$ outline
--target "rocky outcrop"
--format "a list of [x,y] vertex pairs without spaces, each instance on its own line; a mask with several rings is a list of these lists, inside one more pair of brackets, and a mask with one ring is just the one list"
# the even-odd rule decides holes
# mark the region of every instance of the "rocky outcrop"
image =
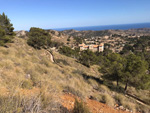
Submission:
[[17,37],[22,37],[23,38],[27,36],[27,31],[22,30],[20,31],[15,31]]

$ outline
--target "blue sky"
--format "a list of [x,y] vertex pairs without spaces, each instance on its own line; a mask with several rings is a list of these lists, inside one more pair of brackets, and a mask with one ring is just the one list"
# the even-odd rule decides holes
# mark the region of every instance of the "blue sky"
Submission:
[[39,27],[45,29],[57,28],[72,27],[86,26],[105,25],[121,24],[136,23],[141,23],[150,22],[150,0],[0,0],[0,13],[5,12],[8,16],[13,24],[15,28],[15,30],[27,30],[31,28],[29,27]]

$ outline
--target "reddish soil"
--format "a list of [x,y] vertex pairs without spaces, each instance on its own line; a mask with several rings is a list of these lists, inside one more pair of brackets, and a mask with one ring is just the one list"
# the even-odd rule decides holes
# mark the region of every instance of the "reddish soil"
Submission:
[[[130,113],[130,112],[119,110],[113,108],[108,106],[107,105],[94,100],[88,99],[86,99],[86,102],[85,102],[89,109],[92,113]],[[63,94],[65,95],[61,96],[62,101],[62,105],[70,111],[72,111],[74,107],[75,98],[76,98],[74,95],[70,94]]]

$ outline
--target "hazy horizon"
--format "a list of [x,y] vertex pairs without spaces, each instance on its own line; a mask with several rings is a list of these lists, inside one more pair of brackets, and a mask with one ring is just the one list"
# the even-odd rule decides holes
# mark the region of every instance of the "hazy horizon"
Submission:
[[[127,25],[140,24],[150,24],[150,22],[146,22],[142,23],[132,23],[120,24],[110,24],[106,25],[108,24],[104,25],[100,25],[90,26],[79,26],[67,27],[64,28],[69,28],[67,29],[72,28],[79,28],[86,27],[90,27],[103,26],[110,26],[123,25]],[[62,28],[50,28],[53,29],[64,29]]]
[[15,30],[27,30],[31,28],[29,27],[37,27],[45,29],[67,28],[74,27],[98,26],[111,25],[127,24],[142,23],[150,23],[150,14],[149,16],[150,6],[149,8],[150,1],[148,0],[128,0],[124,1],[116,0],[112,1],[112,0],[80,0],[73,1],[67,0],[42,0],[44,1],[39,0],[33,1],[35,0],[13,0],[15,1],[9,0],[2,0],[1,2],[0,13],[6,12],[5,13],[11,20],[15,28]]
[[[145,22],[147,23],[135,23],[121,24],[106,25],[89,26],[80,26],[72,27],[58,28],[47,28],[49,29],[42,28],[40,29],[50,30],[54,30],[58,31],[69,30],[73,29],[79,31],[86,30],[85,27],[86,28],[92,28],[93,26],[93,28],[97,27],[101,27],[103,28],[101,29],[100,30],[116,30],[118,28],[104,29],[103,27],[107,27],[105,28],[109,27],[120,26],[124,26],[122,27],[129,25],[136,25],[137,26],[136,27],[131,27],[133,28],[130,27],[126,29],[126,28],[121,29],[123,28],[118,29],[121,30],[133,29],[142,28],[150,28],[150,22]],[[137,27],[138,24],[139,25],[141,24],[141,25],[145,27],[140,27],[140,26]],[[86,29],[89,30],[100,31],[98,30],[90,29]],[[31,29],[27,29],[24,31],[28,31]],[[14,30],[17,31],[21,31],[19,30]],[[82,28],[81,29],[81,30],[78,29]],[[149,25],[144,25],[147,24]],[[39,28],[41,27],[36,27]],[[149,27],[146,27],[147,26]]]

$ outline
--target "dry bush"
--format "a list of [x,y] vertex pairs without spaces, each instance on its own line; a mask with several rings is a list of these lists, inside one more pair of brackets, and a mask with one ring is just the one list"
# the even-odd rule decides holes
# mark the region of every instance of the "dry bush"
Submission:
[[56,59],[57,64],[58,63],[62,63],[64,65],[69,65],[69,64],[66,60],[60,59]]
[[22,88],[31,89],[33,88],[33,84],[31,80],[25,80],[24,82],[23,80],[22,87]]
[[53,93],[47,93],[49,94],[43,93],[41,96],[41,102],[42,108],[45,112],[46,111],[50,113],[56,112],[60,113],[57,111],[60,111],[60,108],[61,106],[59,98],[58,99],[57,94]]
[[150,107],[142,105],[136,105],[136,109],[138,112],[145,113],[150,113]]
[[99,99],[101,99],[99,101],[103,103],[107,103],[106,104],[113,107],[115,105],[115,101],[114,100],[110,95],[105,93],[105,94],[100,95]]
[[32,72],[30,75],[31,79],[30,77],[31,81],[32,79],[33,85],[34,86],[40,87],[41,83],[40,85],[42,79],[41,74],[37,73],[39,72],[33,71]]
[[55,89],[51,88],[51,90],[48,90],[47,87],[43,87],[42,90],[39,91],[35,88],[31,90],[25,89],[27,90],[21,90],[17,88],[13,87],[7,94],[8,95],[0,95],[0,107],[1,113],[41,113],[46,112],[51,113],[55,112],[56,113],[60,113],[61,103],[60,105],[59,96],[59,91],[58,93]]
[[77,74],[82,75],[84,73],[83,70],[75,69],[77,70],[73,70],[72,72],[73,74]]
[[122,105],[125,104],[126,100],[126,97],[120,94],[118,94],[114,96],[114,98],[116,102],[118,105]]
[[132,101],[123,95],[122,94],[118,94],[114,96],[114,98],[117,104],[124,107],[124,108],[134,111],[132,112],[136,112],[136,108],[135,105],[136,107],[136,102]]
[[0,67],[3,67],[1,68],[5,67],[5,69],[10,69],[8,70],[14,69],[13,63],[14,64],[10,59],[3,59],[0,63]]
[[66,80],[66,82],[62,84],[62,85],[66,87],[70,87],[70,88],[75,90],[73,91],[79,92],[81,93],[79,94],[83,95],[80,97],[84,97],[82,98],[89,96],[90,94],[88,93],[92,90],[92,86],[85,81],[84,81],[83,77],[82,77],[78,75],[77,75],[75,76],[74,76],[68,80]]
[[51,67],[52,66],[51,61],[51,60],[45,57],[42,57],[42,58],[39,63],[45,65],[47,67]]
[[73,113],[90,113],[89,109],[88,108],[85,104],[85,102],[84,104],[82,100],[79,102],[76,98],[75,100],[74,106]]
[[137,97],[144,101],[149,105],[150,105],[150,91],[148,90],[134,90],[136,89],[132,87],[129,89],[132,93],[133,94],[137,96]]
[[99,85],[98,90],[99,92],[104,93],[112,94],[112,93],[108,87],[104,85]]
[[96,80],[90,79],[88,81],[91,86],[95,89],[99,89],[99,84]]
[[67,86],[65,87],[64,88],[64,92],[66,92],[70,93],[74,95],[82,98],[83,97],[82,93],[78,90],[75,90],[73,87]]
[[0,105],[1,113],[14,113],[14,112],[18,113],[23,112],[27,113],[27,112],[31,113],[35,112],[33,113],[39,113],[41,109],[40,101],[40,97],[23,97],[19,95],[15,95],[11,94],[8,96],[0,96]]
[[50,73],[50,68],[49,68],[44,65],[37,64],[35,67],[35,71],[36,71],[41,74],[50,74],[51,72]]
[[94,99],[98,101],[106,104],[112,107],[114,107],[115,103],[115,101],[113,97],[110,97],[112,96],[106,93],[101,94],[99,93],[95,93],[93,96]]

